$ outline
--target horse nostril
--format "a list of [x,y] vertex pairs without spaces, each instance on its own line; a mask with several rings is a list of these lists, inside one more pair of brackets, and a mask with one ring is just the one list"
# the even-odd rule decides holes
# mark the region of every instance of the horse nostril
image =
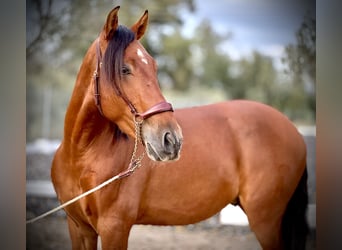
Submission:
[[171,133],[172,132],[166,132],[164,135],[164,139],[163,141],[165,150],[168,152],[173,152],[175,144],[176,144],[176,141],[174,137]]

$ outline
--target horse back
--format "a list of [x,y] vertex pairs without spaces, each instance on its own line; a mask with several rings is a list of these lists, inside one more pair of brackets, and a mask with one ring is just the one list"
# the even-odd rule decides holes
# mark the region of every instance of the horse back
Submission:
[[[303,138],[294,125],[286,116],[277,110],[267,105],[258,102],[243,100],[235,100],[196,107],[180,109],[176,110],[176,116],[180,121],[182,128],[192,131],[201,126],[202,123],[207,123],[207,127],[204,132],[211,134],[213,138],[217,135],[216,131],[235,137],[235,143],[240,145],[233,145],[243,147],[249,145],[257,146],[258,149],[274,147],[278,149],[284,146],[287,149],[293,149],[298,153],[298,157],[305,155],[305,146]],[[244,149],[239,153],[243,154]],[[224,128],[223,132],[220,128]],[[224,136],[222,134],[218,136]]]

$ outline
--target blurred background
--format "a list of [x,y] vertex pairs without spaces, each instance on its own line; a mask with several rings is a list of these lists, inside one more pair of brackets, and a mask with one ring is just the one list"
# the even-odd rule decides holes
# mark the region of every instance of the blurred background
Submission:
[[[316,40],[316,2],[312,0],[292,0],[284,1],[262,0],[116,0],[26,0],[26,7],[26,85],[26,153],[26,185],[27,189],[26,204],[27,217],[32,218],[58,205],[50,179],[50,168],[53,155],[63,135],[64,117],[78,71],[86,51],[99,34],[110,10],[120,4],[119,23],[129,27],[142,15],[145,9],[149,10],[150,23],[142,42],[146,49],[157,61],[159,67],[158,75],[163,94],[176,108],[206,104],[224,100],[247,99],[259,101],[273,106],[289,117],[303,134],[308,149],[309,191],[309,204],[308,217],[311,230],[307,249],[315,249],[316,207]],[[134,227],[129,249],[141,249],[144,245],[149,249],[180,249],[228,249],[258,249],[258,244],[248,227],[248,220],[241,210],[228,206],[217,215],[202,223],[182,228],[178,227],[172,228]],[[70,246],[64,212],[61,211],[52,217],[27,226],[27,249],[64,249]]]
[[150,54],[156,59],[159,66],[159,79],[162,90],[168,100],[176,107],[190,106],[232,99],[251,99],[266,103],[280,110],[298,125],[315,125],[316,59],[316,34],[315,1],[309,0],[293,1],[282,1],[260,0],[255,1],[219,0],[204,1],[194,0],[131,0],[121,1],[103,0],[75,1],[59,0],[27,0],[27,39],[26,43],[27,63],[27,141],[31,142],[38,138],[58,139],[62,137],[65,113],[72,91],[78,70],[87,49],[100,32],[109,11],[116,5],[120,5],[119,22],[129,27],[141,16],[145,9],[149,10],[150,24],[142,42]]

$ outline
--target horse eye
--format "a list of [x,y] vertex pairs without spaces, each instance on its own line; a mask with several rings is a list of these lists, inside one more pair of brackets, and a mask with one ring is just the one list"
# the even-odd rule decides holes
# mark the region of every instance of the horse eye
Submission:
[[125,64],[122,68],[121,72],[124,76],[125,75],[131,74],[131,72],[128,66],[126,65]]

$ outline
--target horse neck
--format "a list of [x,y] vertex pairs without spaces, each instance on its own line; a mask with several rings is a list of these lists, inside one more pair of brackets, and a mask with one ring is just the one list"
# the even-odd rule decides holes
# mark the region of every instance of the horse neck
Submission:
[[80,152],[85,152],[90,145],[102,138],[112,138],[113,134],[117,128],[116,126],[102,116],[96,106],[94,101],[93,84],[92,76],[96,66],[96,62],[95,43],[89,49],[85,56],[79,71],[71,99],[65,116],[64,137],[64,145],[71,147],[70,150],[76,150]]

